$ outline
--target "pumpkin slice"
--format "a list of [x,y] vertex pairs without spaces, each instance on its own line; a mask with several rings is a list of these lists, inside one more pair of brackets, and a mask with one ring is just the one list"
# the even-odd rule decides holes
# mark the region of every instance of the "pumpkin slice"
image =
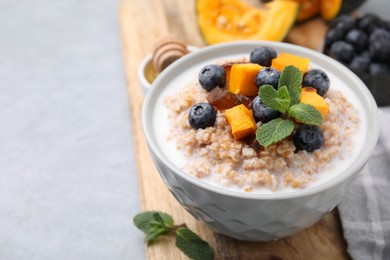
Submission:
[[340,12],[342,5],[343,0],[322,0],[321,3],[321,15],[324,20],[329,21],[333,20],[338,14]]
[[259,9],[238,0],[197,0],[196,5],[198,25],[205,41],[209,44],[213,44],[232,41],[243,40],[264,40],[279,41],[283,40],[294,23],[299,7],[297,2],[290,0],[276,0],[263,5]]
[[300,7],[299,12],[296,19],[297,19],[298,22],[304,21],[315,16],[316,15],[320,13],[320,4],[321,0],[293,0],[300,4]]

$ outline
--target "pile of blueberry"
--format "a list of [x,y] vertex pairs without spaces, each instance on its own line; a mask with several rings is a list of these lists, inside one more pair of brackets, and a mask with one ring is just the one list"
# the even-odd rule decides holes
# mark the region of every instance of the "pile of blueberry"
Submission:
[[361,17],[357,17],[349,15],[342,15],[336,18],[330,25],[325,38],[325,45],[324,52],[330,56],[342,62],[359,75],[361,73],[367,73],[374,76],[390,74],[390,23],[381,19],[377,16],[373,14],[367,14]]

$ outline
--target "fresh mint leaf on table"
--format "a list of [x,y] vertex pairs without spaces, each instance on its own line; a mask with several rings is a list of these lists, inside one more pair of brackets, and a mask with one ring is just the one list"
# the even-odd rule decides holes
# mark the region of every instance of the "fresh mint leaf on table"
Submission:
[[145,211],[147,212],[140,213],[135,216],[133,220],[136,227],[144,232],[146,236],[145,240],[148,244],[156,241],[161,235],[170,235],[174,233],[176,234],[176,246],[185,254],[190,258],[196,260],[208,260],[214,258],[213,250],[206,241],[203,240],[197,235],[186,227],[185,224],[179,225],[175,225],[172,217],[166,213],[155,211]]
[[186,227],[181,227],[176,230],[176,246],[183,252],[188,256],[193,259],[213,259],[213,252],[211,248],[208,243],[203,240],[197,235]]
[[278,89],[276,90],[270,85],[264,85],[259,88],[259,96],[261,101],[267,106],[282,113],[281,117],[270,121],[260,126],[256,132],[256,139],[260,145],[267,147],[272,144],[280,141],[291,135],[294,130],[295,125],[293,120],[295,119],[301,123],[315,125],[321,125],[323,119],[321,114],[314,106],[302,103],[300,103],[301,87],[303,75],[301,71],[294,66],[287,66],[281,73],[278,84]]
[[140,214],[136,215],[133,220],[136,227],[143,231],[146,235],[145,242],[151,242],[159,236],[167,233],[171,230],[174,225],[173,219],[168,214],[160,212],[154,211],[150,211]]

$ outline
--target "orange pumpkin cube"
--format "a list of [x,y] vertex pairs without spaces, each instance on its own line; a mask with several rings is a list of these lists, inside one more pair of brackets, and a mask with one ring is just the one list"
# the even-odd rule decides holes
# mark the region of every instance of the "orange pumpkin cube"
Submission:
[[258,73],[263,67],[257,64],[249,63],[242,64],[233,64],[230,71],[229,81],[229,85],[228,90],[234,94],[241,94],[247,96],[254,96],[258,95],[259,90],[256,85],[256,77]]
[[232,135],[236,140],[241,139],[245,137],[250,135],[254,135],[256,131],[256,124],[254,119],[252,110],[248,109],[245,105],[242,104],[226,110],[225,111],[226,118],[231,128]]
[[280,53],[277,57],[272,60],[272,65],[270,66],[281,72],[283,71],[283,69],[287,66],[292,65],[298,68],[304,74],[307,70],[310,60],[307,58],[302,57],[287,53]]
[[318,95],[316,89],[315,89],[311,87],[305,87],[301,89],[301,91],[300,102],[306,104],[311,105],[321,112],[323,119],[326,116],[329,110],[329,106],[328,105],[322,96]]

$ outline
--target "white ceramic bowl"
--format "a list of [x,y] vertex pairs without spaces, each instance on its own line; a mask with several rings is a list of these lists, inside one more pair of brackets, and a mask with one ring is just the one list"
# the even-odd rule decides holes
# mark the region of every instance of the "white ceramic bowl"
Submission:
[[[151,78],[156,77],[158,73],[155,70],[153,66],[153,58],[152,53],[148,53],[141,61],[138,67],[138,69],[137,73],[142,92],[144,96],[145,96],[148,91],[151,87],[152,83],[151,82]],[[187,49],[190,53],[191,52],[198,50],[200,48],[193,46],[187,45]]]
[[[176,62],[162,73],[153,84],[144,101],[142,115],[143,127],[151,155],[160,174],[169,189],[182,206],[196,218],[206,224],[217,232],[240,240],[257,241],[273,240],[294,234],[312,225],[339,204],[344,194],[356,178],[368,159],[377,141],[379,132],[378,113],[376,104],[371,94],[361,80],[349,70],[338,62],[320,53],[301,47],[284,43],[251,41],[249,42],[238,42],[209,46],[190,54]],[[185,173],[168,160],[157,140],[153,125],[155,106],[158,101],[165,92],[165,87],[171,83],[186,85],[189,77],[194,78],[199,70],[206,64],[234,56],[248,57],[251,50],[259,46],[271,46],[278,52],[286,52],[309,58],[313,64],[317,64],[328,72],[343,80],[357,96],[363,106],[363,117],[366,117],[367,124],[362,126],[367,128],[363,146],[357,157],[346,170],[327,182],[290,193],[280,193],[266,194],[246,193],[213,186]]]

